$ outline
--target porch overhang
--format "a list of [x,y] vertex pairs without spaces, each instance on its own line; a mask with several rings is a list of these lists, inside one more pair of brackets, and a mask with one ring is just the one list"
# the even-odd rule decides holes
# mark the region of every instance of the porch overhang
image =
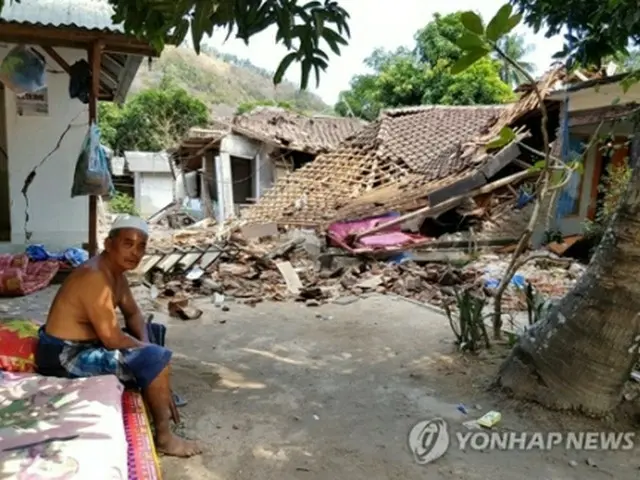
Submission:
[[146,42],[129,35],[101,30],[93,30],[63,26],[45,26],[0,20],[0,42],[13,43],[21,43],[35,45],[81,49],[86,49],[87,46],[99,41],[104,45],[103,50],[106,53],[128,54],[142,56],[158,56],[158,52]]
[[89,51],[95,43],[100,43],[102,47],[102,53],[100,61],[100,87],[99,100],[120,103],[124,101],[139,67],[145,57],[158,57],[158,53],[148,44],[133,37],[122,34],[102,31],[68,27],[57,27],[20,24],[0,20],[0,42],[6,43],[23,44],[41,47],[44,53],[53,59],[62,69],[68,73],[70,67],[54,49],[63,48],[79,49]]

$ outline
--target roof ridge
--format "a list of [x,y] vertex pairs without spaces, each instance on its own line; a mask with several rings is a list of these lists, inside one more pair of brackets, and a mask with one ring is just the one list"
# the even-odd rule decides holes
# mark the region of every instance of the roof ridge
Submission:
[[476,110],[503,109],[512,104],[508,103],[506,104],[474,105],[447,105],[435,104],[411,106],[398,107],[381,110],[380,117],[387,116],[391,116],[414,113],[432,110],[455,110],[472,109]]

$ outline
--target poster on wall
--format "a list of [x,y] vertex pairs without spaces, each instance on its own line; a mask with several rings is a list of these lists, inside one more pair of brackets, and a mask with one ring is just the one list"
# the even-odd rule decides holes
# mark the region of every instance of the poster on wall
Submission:
[[48,116],[49,112],[48,95],[47,87],[43,89],[32,93],[27,93],[16,98],[16,106],[17,114],[21,116]]

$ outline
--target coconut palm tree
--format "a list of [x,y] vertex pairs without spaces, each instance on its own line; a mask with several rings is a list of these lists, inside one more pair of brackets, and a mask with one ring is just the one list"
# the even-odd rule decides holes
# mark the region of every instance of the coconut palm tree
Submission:
[[[498,42],[498,47],[509,57],[513,60],[526,72],[532,74],[536,68],[532,63],[524,61],[524,57],[533,51],[534,46],[530,44],[526,44],[524,36],[517,34],[503,36]],[[526,81],[526,79],[521,72],[516,69],[505,60],[500,58],[501,65],[500,70],[500,76],[502,81],[514,87]]]

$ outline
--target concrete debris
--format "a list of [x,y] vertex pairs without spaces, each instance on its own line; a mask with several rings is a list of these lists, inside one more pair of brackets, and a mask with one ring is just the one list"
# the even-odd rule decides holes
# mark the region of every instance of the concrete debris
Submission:
[[[264,301],[297,300],[310,307],[343,299],[352,299],[369,293],[392,294],[439,306],[455,296],[456,289],[473,288],[492,296],[491,281],[499,280],[509,261],[509,255],[486,254],[463,266],[437,262],[417,262],[409,260],[397,263],[371,258],[359,258],[344,256],[344,252],[338,249],[326,249],[323,241],[308,231],[292,231],[278,236],[245,238],[240,228],[230,229],[223,239],[211,229],[175,232],[172,237],[179,250],[187,245],[202,247],[209,246],[216,249],[215,259],[203,267],[195,265],[185,271],[179,268],[163,269],[163,259],[147,273],[147,278],[154,278],[161,296],[172,298],[176,296],[210,296],[218,307],[227,299],[251,305]],[[567,260],[566,265],[556,266],[543,259],[525,265],[518,275],[519,281],[529,281],[543,296],[560,297],[567,292],[586,268]],[[504,311],[526,311],[526,299],[519,283],[508,287],[504,297]],[[183,255],[167,249],[167,257]]]
[[194,320],[200,318],[204,312],[202,310],[189,306],[189,298],[182,298],[174,298],[168,302],[168,311],[170,316],[184,320]]

